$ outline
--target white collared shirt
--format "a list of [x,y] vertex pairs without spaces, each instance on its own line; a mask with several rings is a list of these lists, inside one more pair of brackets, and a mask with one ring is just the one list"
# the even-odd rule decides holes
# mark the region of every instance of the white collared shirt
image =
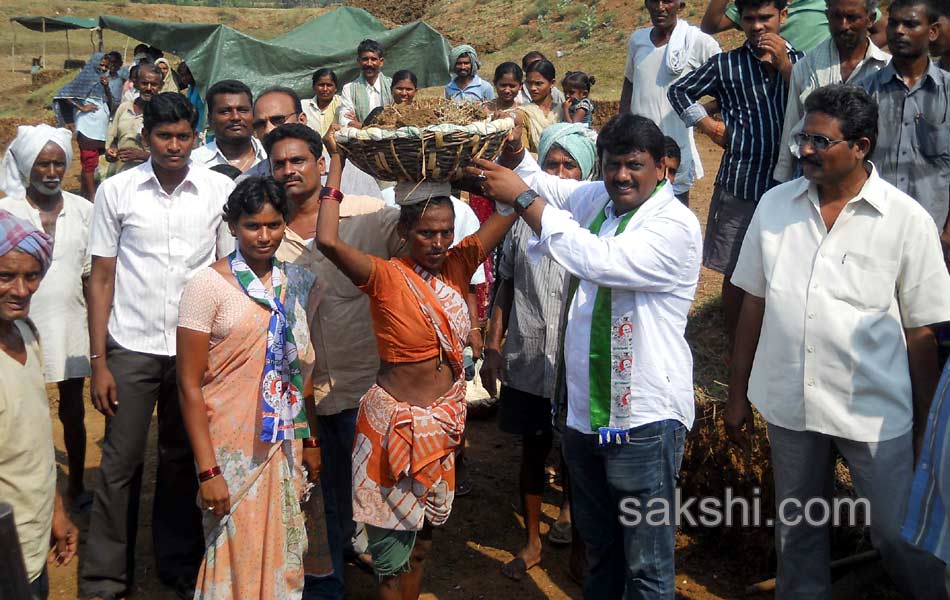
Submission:
[[[217,143],[214,140],[193,150],[191,156],[193,162],[208,168],[218,165],[231,164],[229,160],[225,157],[218,147]],[[254,162],[247,168],[249,169],[261,162],[267,160],[267,154],[258,138],[251,136],[251,142],[255,155]]]
[[805,113],[804,106],[805,101],[810,94],[819,88],[838,83],[853,84],[884,68],[890,62],[891,56],[879,48],[869,39],[865,56],[850,74],[847,80],[843,79],[841,72],[841,60],[833,38],[829,38],[807,53],[805,57],[793,66],[789,84],[789,90],[782,136],[779,148],[779,157],[772,175],[775,180],[781,182],[787,181],[793,178],[797,165],[797,146],[794,142],[793,136],[802,130]]
[[950,282],[933,219],[917,202],[882,179],[874,168],[862,189],[842,210],[830,232],[826,230],[815,185],[802,177],[774,188],[762,196],[746,234],[731,283],[765,300],[765,312],[748,388],[748,397],[768,423],[796,431],[812,431],[861,442],[886,441],[907,433],[912,427],[913,404],[904,330],[950,320]]
[[[356,96],[358,88],[365,88],[369,101],[369,109],[378,107],[384,104],[383,90],[384,76],[380,73],[373,84],[367,86],[364,82],[365,80],[361,77],[347,83],[343,87],[339,95],[340,99],[340,104],[337,110],[337,121],[341,126],[345,126],[353,119],[347,116],[351,113],[356,114]],[[355,116],[359,120],[359,114]]]
[[[549,204],[543,212],[541,235],[529,245],[529,257],[543,251],[581,281],[570,305],[564,342],[568,397],[567,427],[590,434],[589,399],[590,336],[595,298],[599,287],[610,287],[614,312],[629,313],[633,324],[633,366],[629,370],[631,415],[621,426],[629,428],[672,418],[691,428],[694,416],[694,396],[692,380],[692,356],[685,338],[686,322],[698,281],[702,243],[700,226],[694,214],[675,198],[670,185],[664,185],[636,211],[621,235],[614,235],[620,222],[603,182],[581,182],[563,179],[544,173],[528,153],[515,172]],[[607,216],[597,236],[586,228],[602,209]]]
[[116,257],[114,298],[108,328],[110,334],[119,345],[131,351],[167,356],[175,356],[179,301],[184,284],[200,269],[234,250],[234,241],[222,219],[222,208],[235,184],[228,177],[191,163],[186,177],[171,194],[164,192],[156,177],[150,161],[106,179],[98,189],[91,222],[89,251],[93,257]]

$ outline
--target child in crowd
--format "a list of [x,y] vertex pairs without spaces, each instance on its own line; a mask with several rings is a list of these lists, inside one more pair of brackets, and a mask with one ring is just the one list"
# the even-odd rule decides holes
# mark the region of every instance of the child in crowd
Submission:
[[395,104],[412,104],[418,88],[417,77],[411,70],[399,70],[393,76],[391,89]]
[[681,162],[681,150],[675,139],[670,136],[665,136],[664,140],[665,152],[666,178],[672,185],[677,175]]
[[495,69],[493,82],[497,98],[486,104],[491,111],[508,111],[518,107],[517,98],[522,89],[524,75],[522,70],[515,62],[503,62]]
[[594,107],[592,102],[589,98],[590,89],[595,83],[595,77],[579,71],[569,71],[562,81],[562,87],[566,100],[562,106],[564,122],[583,123],[590,127],[592,126]]

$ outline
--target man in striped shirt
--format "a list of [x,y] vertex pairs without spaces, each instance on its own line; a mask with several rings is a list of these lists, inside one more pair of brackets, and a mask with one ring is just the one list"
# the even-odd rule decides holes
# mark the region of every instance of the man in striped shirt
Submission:
[[[705,64],[673,84],[667,93],[671,104],[688,127],[695,127],[725,148],[708,217],[703,253],[703,265],[725,275],[722,293],[727,332],[733,337],[744,292],[729,282],[737,261],[742,241],[758,200],[773,185],[772,174],[777,158],[783,126],[789,79],[793,64],[804,57],[778,34],[787,14],[786,0],[739,0],[737,4],[746,41],[740,48],[711,57]],[[709,95],[717,100],[725,122],[718,122],[708,115],[700,99]]]

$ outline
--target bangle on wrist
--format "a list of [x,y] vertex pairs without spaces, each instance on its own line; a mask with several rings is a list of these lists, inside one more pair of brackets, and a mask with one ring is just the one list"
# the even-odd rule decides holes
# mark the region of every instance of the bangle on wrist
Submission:
[[320,444],[319,439],[311,437],[309,438],[303,438],[303,448],[320,448]]
[[96,353],[98,354],[91,354],[89,357],[90,361],[102,358],[104,357],[104,354],[100,354]]
[[322,188],[320,195],[320,199],[328,198],[334,200],[338,202],[342,202],[344,197],[343,193],[339,189],[332,187],[326,186]]
[[199,472],[198,475],[199,482],[202,483],[206,482],[222,474],[219,466],[215,464],[215,466],[205,471]]

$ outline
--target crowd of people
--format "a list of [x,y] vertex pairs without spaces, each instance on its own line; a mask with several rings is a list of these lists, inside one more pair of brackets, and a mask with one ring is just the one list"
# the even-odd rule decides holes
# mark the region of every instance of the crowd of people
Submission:
[[[901,596],[922,599],[948,597],[950,365],[940,374],[950,333],[950,6],[943,0],[894,0],[882,11],[873,0],[712,0],[699,28],[684,21],[679,0],[644,0],[652,22],[629,38],[619,113],[594,130],[593,74],[571,70],[558,81],[555,65],[537,51],[498,65],[489,83],[474,46],[452,48],[446,100],[477,103],[515,123],[496,162],[476,159],[453,182],[380,182],[343,158],[334,134],[342,127],[362,127],[379,107],[414,103],[419,81],[410,70],[387,70],[384,47],[366,39],[355,49],[360,76],[342,86],[332,69],[316,69],[309,100],[282,84],[254,92],[237,79],[213,82],[202,95],[184,61],[174,69],[158,50],[141,44],[128,71],[119,53],[97,54],[53,99],[60,126],[20,126],[0,165],[0,378],[0,500],[12,505],[30,593],[39,600],[49,596],[48,564],[65,564],[78,552],[78,533],[69,513],[90,515],[77,588],[83,599],[113,600],[132,592],[147,433],[157,408],[158,458],[151,530],[157,576],[179,599],[344,598],[347,559],[373,570],[381,599],[418,599],[435,531],[450,518],[455,497],[471,491],[465,458],[466,382],[477,377],[499,405],[499,428],[522,439],[518,477],[525,538],[501,574],[517,581],[542,562],[541,509],[549,456],[556,448],[564,494],[547,542],[571,547],[569,573],[583,585],[584,599],[675,597],[675,519],[624,521],[621,507],[674,506],[686,435],[694,420],[693,360],[685,332],[702,265],[723,275],[722,299],[730,376],[723,424],[736,445],[750,444],[756,409],[767,425],[776,499],[777,598],[832,598],[829,529],[806,520],[811,500],[829,497],[835,451],[847,461],[857,495],[870,500],[870,539]],[[691,188],[703,174],[696,130],[724,148],[704,232],[689,205]],[[107,418],[97,482],[86,491],[83,389],[87,377],[92,405]],[[57,383],[69,487],[59,492],[45,384]],[[63,190],[76,136],[82,197]],[[746,36],[739,48],[723,52],[713,35],[734,26]]]

